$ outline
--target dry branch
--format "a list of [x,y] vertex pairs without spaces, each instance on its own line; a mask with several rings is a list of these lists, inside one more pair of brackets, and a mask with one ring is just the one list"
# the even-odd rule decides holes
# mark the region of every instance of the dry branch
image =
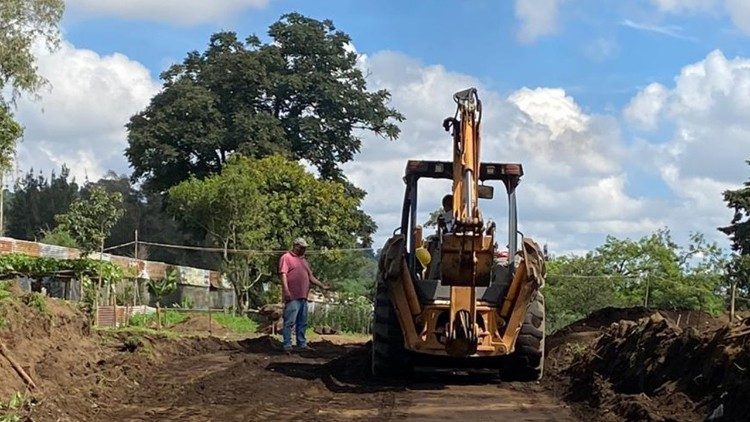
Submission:
[[19,375],[32,389],[36,389],[36,385],[29,375],[26,372],[11,356],[7,348],[4,343],[0,340],[0,353],[4,356]]

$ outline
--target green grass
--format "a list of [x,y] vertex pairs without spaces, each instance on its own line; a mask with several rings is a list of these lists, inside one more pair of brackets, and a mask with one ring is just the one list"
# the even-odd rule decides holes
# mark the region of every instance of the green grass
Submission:
[[11,298],[12,294],[10,290],[11,286],[11,282],[7,281],[0,281],[0,301]]
[[214,314],[212,313],[210,317],[223,327],[235,333],[244,334],[255,333],[258,327],[257,322],[246,317],[242,316],[235,316],[228,314],[220,313]]
[[[141,314],[132,316],[128,321],[128,325],[132,327],[136,327],[155,328],[157,325],[156,313],[151,314]],[[163,328],[168,328],[180,323],[187,319],[188,315],[185,313],[172,310],[163,310],[161,311]]]
[[372,306],[370,302],[363,298],[348,304],[342,304],[325,308],[316,309],[309,314],[308,325],[311,327],[328,326],[342,333],[361,334],[369,334],[372,321]]
[[24,394],[20,392],[16,392],[8,401],[0,401],[0,422],[15,422],[23,420],[21,413],[28,410],[28,409],[32,404],[31,400]]
[[28,296],[26,298],[26,304],[36,309],[43,314],[47,314],[47,308],[46,297],[42,294],[37,292],[33,292]]
[[[170,338],[191,337],[165,329],[159,330],[141,326],[122,326],[120,327],[94,327],[94,329],[101,333],[108,334],[116,334],[118,335],[123,333],[135,336],[145,336],[145,335],[157,337]],[[154,323],[155,325],[155,318]]]
[[3,301],[12,299],[13,295],[10,290],[11,285],[11,281],[0,281],[0,331],[9,325],[5,315],[6,311],[4,310],[2,305]]

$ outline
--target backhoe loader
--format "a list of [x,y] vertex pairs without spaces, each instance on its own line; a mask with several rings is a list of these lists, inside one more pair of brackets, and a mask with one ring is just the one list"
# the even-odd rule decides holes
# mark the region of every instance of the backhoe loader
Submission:
[[[501,377],[510,380],[536,380],[542,377],[544,364],[545,318],[544,299],[540,289],[544,285],[545,269],[543,252],[533,240],[522,235],[517,229],[516,188],[524,171],[519,163],[480,162],[480,131],[482,104],[474,87],[454,94],[457,109],[455,115],[444,120],[442,127],[452,135],[452,161],[408,161],[403,179],[406,185],[400,225],[381,251],[376,284],[371,363],[373,375],[383,377],[408,375],[415,366],[476,367],[499,368]],[[438,218],[436,234],[423,238],[423,227],[417,221],[418,184],[424,178],[452,180],[452,193],[443,209],[452,209]],[[508,235],[506,248],[497,248],[496,223],[484,220],[478,199],[489,200],[495,194],[491,181],[500,181],[508,196]]]

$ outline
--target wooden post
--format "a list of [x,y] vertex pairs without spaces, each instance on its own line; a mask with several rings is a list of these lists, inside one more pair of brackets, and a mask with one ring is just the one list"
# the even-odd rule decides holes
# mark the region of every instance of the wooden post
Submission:
[[733,324],[735,319],[735,310],[736,292],[736,288],[737,284],[736,281],[732,283],[731,288],[730,309],[730,324]]
[[3,169],[0,173],[0,236],[4,236],[5,232],[4,227],[4,176],[5,172]]
[[158,330],[161,330],[162,328],[161,317],[161,313],[160,300],[156,302],[157,325]]
[[139,258],[138,235],[138,231],[139,230],[135,229],[134,234],[134,251],[136,263],[136,275],[133,281],[133,306],[137,306],[137,299],[139,295],[139,282],[138,282],[140,275],[140,262]]

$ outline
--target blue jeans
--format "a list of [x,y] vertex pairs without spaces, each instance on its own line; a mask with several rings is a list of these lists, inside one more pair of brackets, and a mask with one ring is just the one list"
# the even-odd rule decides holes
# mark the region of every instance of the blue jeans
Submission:
[[308,308],[306,299],[297,299],[285,303],[283,314],[283,345],[286,350],[292,347],[291,340],[291,329],[293,325],[295,326],[296,338],[296,345],[299,347],[306,347],[305,331],[307,327]]

